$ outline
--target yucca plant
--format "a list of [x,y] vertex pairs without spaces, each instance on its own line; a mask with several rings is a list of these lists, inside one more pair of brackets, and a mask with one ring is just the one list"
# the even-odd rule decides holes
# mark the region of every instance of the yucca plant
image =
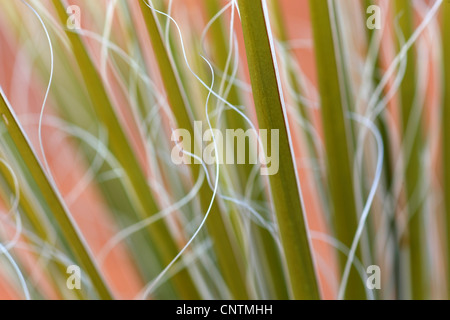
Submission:
[[0,2],[0,209],[0,299],[446,299],[450,288],[449,213],[450,181],[449,80],[448,71],[450,5],[447,1],[369,0],[188,0],[118,0],[98,1],[28,0]]

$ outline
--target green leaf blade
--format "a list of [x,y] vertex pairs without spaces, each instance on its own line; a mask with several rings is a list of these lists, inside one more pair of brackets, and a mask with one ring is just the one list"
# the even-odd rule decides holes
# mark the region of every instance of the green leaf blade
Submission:
[[253,95],[260,128],[268,130],[278,129],[280,136],[279,147],[280,159],[284,160],[280,167],[278,173],[269,177],[271,193],[281,235],[282,245],[284,249],[292,292],[294,299],[319,299],[320,295],[317,282],[306,225],[297,177],[293,161],[293,157],[285,121],[284,109],[278,82],[267,25],[267,17],[264,10],[262,1],[239,0],[239,5],[249,68],[253,91]]

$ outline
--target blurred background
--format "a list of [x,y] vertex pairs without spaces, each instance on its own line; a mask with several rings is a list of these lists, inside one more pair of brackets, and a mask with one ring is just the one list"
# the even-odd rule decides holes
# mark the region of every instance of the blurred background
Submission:
[[[298,298],[291,280],[296,271],[287,258],[286,243],[279,226],[280,215],[273,199],[289,192],[259,174],[258,165],[228,165],[212,166],[177,166],[171,160],[173,129],[189,127],[195,120],[221,130],[259,128],[263,111],[255,104],[257,91],[249,51],[250,38],[244,26],[252,26],[252,17],[239,10],[242,1],[255,1],[255,8],[267,3],[264,16],[267,29],[255,35],[274,39],[272,44],[286,125],[280,129],[288,132],[292,158],[280,157],[280,168],[293,166],[299,182],[298,202],[285,204],[291,211],[305,218],[304,234],[311,248],[301,254],[314,268],[310,279],[323,299],[446,299],[449,289],[447,200],[450,193],[450,133],[446,127],[449,105],[447,56],[450,40],[445,24],[450,20],[449,4],[438,0],[282,0],[276,1],[162,0],[154,1],[110,0],[39,0],[17,1],[0,0],[0,85],[3,98],[0,149],[0,299],[92,299],[113,297],[120,299],[281,299]],[[81,290],[71,290],[68,285],[68,265],[81,266]],[[19,132],[25,134],[42,167],[24,155],[27,143],[17,143]],[[376,288],[370,288],[368,266],[379,266],[381,277]],[[14,129],[6,109],[13,111],[20,126]],[[368,28],[372,17],[381,28]]]

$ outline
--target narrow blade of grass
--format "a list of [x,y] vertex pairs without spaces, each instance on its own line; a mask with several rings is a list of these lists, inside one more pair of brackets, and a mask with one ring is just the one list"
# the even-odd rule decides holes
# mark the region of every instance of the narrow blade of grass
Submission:
[[[330,17],[330,10],[328,6],[328,1],[322,1],[310,0],[311,19],[313,27],[315,51],[320,94],[321,98],[321,112],[323,125],[328,173],[328,180],[332,203],[332,211],[335,228],[335,232],[337,239],[350,248],[357,228],[357,215],[355,201],[353,178],[350,163],[350,151],[349,147],[350,135],[350,128],[345,119],[345,112],[342,100],[341,87],[337,64],[336,53]],[[364,285],[354,268],[350,273],[345,297],[349,299],[361,299],[365,298]],[[342,271],[346,263],[346,256],[340,253],[339,259]]]
[[[284,272],[278,247],[269,231],[253,223],[253,228],[254,242],[259,243],[258,250],[258,258],[262,268],[266,269],[264,277],[267,279],[267,286],[272,294],[270,296],[276,299],[287,299],[288,295]],[[212,24],[210,29],[211,35],[214,40],[211,44],[214,58],[216,63],[222,71],[226,68],[230,48],[227,39],[230,35],[225,33],[226,29],[220,19]],[[237,192],[244,193],[244,189],[251,176],[253,165],[249,164],[244,164],[236,166],[228,166],[229,170],[235,169],[238,178],[238,182],[234,187]],[[226,112],[226,119],[227,129],[239,129],[248,130],[248,125],[244,118],[232,109],[231,111]],[[235,106],[242,105],[242,100],[237,87],[233,84],[227,96],[222,97]],[[208,18],[213,18],[221,9],[219,0],[209,0],[205,4],[208,14]],[[256,200],[261,202],[266,201],[263,193],[258,193]],[[239,146],[235,145],[235,155]],[[227,76],[231,76],[230,69]]]
[[[46,244],[49,240],[50,228],[50,224],[41,213],[43,209],[39,203],[45,202],[45,199],[35,199],[38,194],[29,193],[29,185],[34,183],[29,179],[24,179],[27,185],[20,184],[20,181],[16,181],[9,170],[5,165],[0,164],[0,183],[4,182],[6,184],[0,192],[0,196],[6,204],[11,201],[10,195],[18,191],[17,195],[19,199],[18,208],[17,214],[23,214],[22,221],[26,228],[30,228],[35,235]],[[78,299],[83,300],[88,298],[88,293],[84,290],[70,290],[64,286],[61,286],[60,279],[67,276],[65,265],[59,261],[48,260],[46,264],[45,274],[51,282],[56,291],[60,294],[60,297],[70,296],[74,296]],[[3,138],[7,144],[12,146],[15,145],[9,135],[4,134]],[[24,239],[28,241],[33,241],[27,235],[23,234]],[[0,156],[3,159],[8,159],[3,152]],[[8,148],[9,156],[15,151]],[[18,183],[18,190],[16,190],[16,182]],[[38,290],[41,288],[35,288]]]
[[6,126],[10,135],[43,195],[65,237],[70,244],[73,252],[90,278],[94,287],[97,291],[100,298],[108,300],[112,299],[111,293],[96,265],[92,256],[72,218],[55,187],[49,180],[33,150],[25,134],[22,130],[18,122],[12,109],[2,91],[1,90],[0,108],[0,112],[2,116],[2,120]]
[[442,16],[443,26],[442,24],[443,40],[444,86],[444,93],[442,111],[442,125],[443,143],[442,148],[443,148],[444,196],[446,217],[447,251],[447,286],[448,298],[450,298],[450,59],[447,58],[450,57],[450,2],[444,1],[442,9]]
[[[421,186],[421,164],[422,142],[422,127],[420,121],[415,129],[411,130],[410,126],[414,124],[416,118],[421,119],[422,117],[415,114],[422,107],[416,107],[415,102],[416,82],[417,78],[416,71],[416,59],[414,49],[409,49],[406,56],[407,64],[403,80],[400,88],[401,110],[403,129],[405,176],[405,181],[406,193],[408,204],[409,228],[409,246],[412,293],[412,299],[424,299],[427,295],[424,275],[424,257],[422,243],[423,205]],[[403,38],[407,40],[413,35],[413,14],[412,5],[409,0],[395,0],[395,11]]]
[[[275,129],[279,130],[279,158],[283,160],[277,174],[269,176],[270,186],[273,203],[279,226],[282,244],[286,258],[289,278],[294,299],[319,299],[320,295],[310,246],[297,177],[294,164],[292,151],[285,121],[286,111],[283,105],[282,95],[275,65],[273,49],[267,24],[268,19],[264,1],[240,0],[239,5],[249,68],[250,72],[254,98],[260,129],[270,130]],[[267,151],[271,152],[270,144]]]
[[[391,132],[384,113],[381,113],[375,121],[380,132],[383,141],[384,149],[383,174],[384,172],[384,190],[392,190],[393,172],[391,156]],[[401,299],[403,294],[402,291],[401,273],[400,244],[398,238],[398,227],[395,212],[389,213],[390,220],[389,224],[393,248],[393,274],[395,285],[395,292],[394,294],[397,299]],[[374,63],[372,79],[374,88],[378,86],[382,77],[381,68],[382,68],[380,51],[376,51],[376,55],[374,57],[373,55]],[[379,30],[366,28],[368,37],[367,46],[368,50],[377,41]],[[376,4],[376,0],[363,0],[363,10],[362,14],[366,19],[367,15],[367,8]],[[389,208],[393,211],[395,206],[392,200],[386,200],[391,202]],[[369,229],[371,239],[374,234],[373,228]]]

